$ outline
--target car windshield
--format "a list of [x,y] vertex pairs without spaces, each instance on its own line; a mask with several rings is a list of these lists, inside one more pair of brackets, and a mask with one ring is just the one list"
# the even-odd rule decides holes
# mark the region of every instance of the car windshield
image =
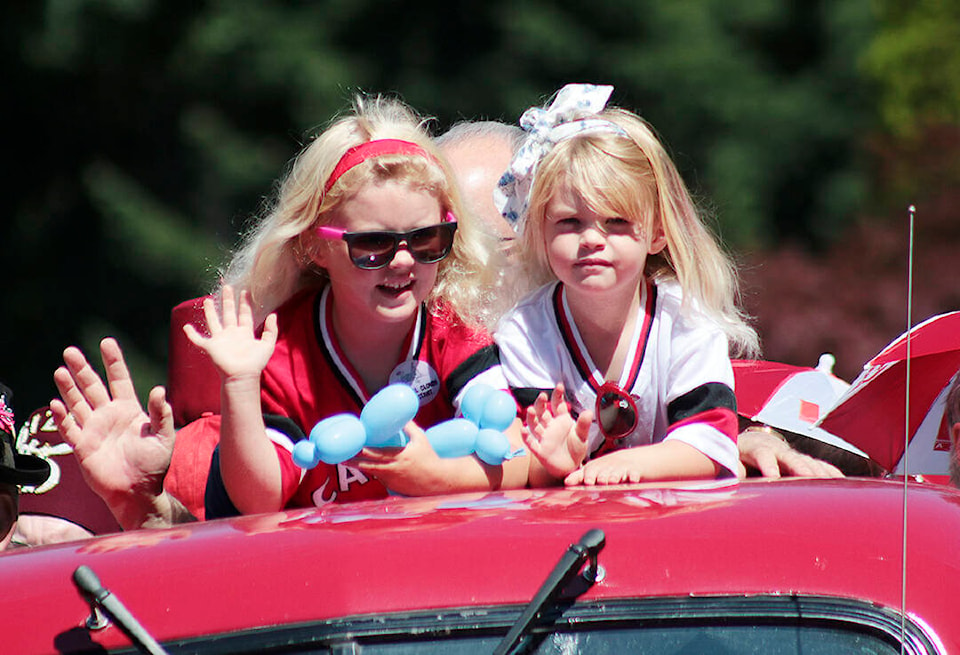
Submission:
[[[917,626],[907,620],[902,651],[899,614],[872,604],[848,599],[756,596],[744,597],[669,598],[654,600],[575,604],[544,613],[510,652],[546,655],[645,653],[684,655],[695,653],[754,655],[772,653],[786,655],[830,655],[849,652],[870,655],[909,653],[917,655],[938,652]],[[458,610],[358,617],[286,628],[264,629],[163,644],[170,653],[307,653],[399,655],[454,653],[488,655],[496,651],[519,610],[515,607],[475,607]]]
[[[833,655],[837,653],[896,654],[900,652],[899,646],[875,636],[844,629],[813,625],[763,625],[705,626],[697,624],[657,628],[628,627],[585,631],[540,633],[515,652],[542,655],[569,655],[583,653],[599,655],[619,655],[623,653],[655,653],[659,655],[688,655],[692,653],[730,654]],[[434,653],[491,653],[499,642],[499,637],[468,637],[437,641],[414,641],[407,643],[365,644],[355,652],[383,655],[418,655]]]

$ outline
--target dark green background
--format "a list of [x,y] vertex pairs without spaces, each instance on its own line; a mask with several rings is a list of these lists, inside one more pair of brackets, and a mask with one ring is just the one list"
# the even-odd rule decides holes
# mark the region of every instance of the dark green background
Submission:
[[[747,259],[761,261],[770,248],[790,246],[806,257],[824,257],[853,226],[901,215],[906,202],[939,197],[957,181],[957,146],[935,141],[946,161],[930,167],[896,166],[905,151],[915,157],[934,128],[953,134],[960,112],[957,42],[960,13],[953,2],[730,0],[613,0],[392,2],[383,0],[161,2],[157,0],[52,1],[5,4],[0,11],[6,137],[2,232],[4,280],[0,377],[16,390],[15,405],[21,417],[55,393],[51,376],[65,345],[77,344],[93,355],[101,336],[119,337],[142,391],[164,379],[168,312],[178,301],[203,293],[215,283],[216,269],[303,140],[323,126],[358,91],[395,93],[436,120],[437,131],[464,117],[515,120],[527,106],[540,103],[565,82],[584,81],[615,84],[614,102],[643,114],[660,132],[726,245]],[[761,329],[773,325],[758,306]],[[772,358],[791,356],[791,350],[767,351]]]

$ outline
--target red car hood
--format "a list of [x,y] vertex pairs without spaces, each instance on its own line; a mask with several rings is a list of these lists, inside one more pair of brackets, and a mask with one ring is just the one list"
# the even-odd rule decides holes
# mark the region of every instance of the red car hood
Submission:
[[[5,592],[0,599],[0,616],[17,627],[3,636],[6,652],[29,653],[52,652],[82,625],[90,611],[70,580],[75,567],[86,563],[159,640],[314,620],[384,612],[524,603],[533,595],[565,549],[591,527],[606,533],[606,546],[599,558],[605,574],[580,600],[693,595],[811,594],[860,599],[899,610],[902,590],[903,483],[879,480],[795,480],[780,481],[712,482],[520,491],[413,499],[401,497],[120,534],[0,555],[0,576]],[[906,610],[922,624],[933,626],[945,643],[960,642],[955,610],[960,597],[960,492],[938,485],[910,484],[908,498]],[[109,647],[129,645],[118,629],[111,627],[95,633],[92,639]]]

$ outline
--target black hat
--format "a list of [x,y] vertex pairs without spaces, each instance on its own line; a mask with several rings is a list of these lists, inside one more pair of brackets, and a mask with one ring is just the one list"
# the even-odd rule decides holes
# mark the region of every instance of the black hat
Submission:
[[22,454],[16,451],[14,435],[14,416],[9,404],[12,393],[5,385],[0,384],[0,483],[35,486],[44,483],[50,474],[50,464],[42,458],[32,455]]

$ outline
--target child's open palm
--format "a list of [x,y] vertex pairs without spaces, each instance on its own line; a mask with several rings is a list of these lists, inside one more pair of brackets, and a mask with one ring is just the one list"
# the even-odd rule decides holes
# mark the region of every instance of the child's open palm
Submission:
[[277,338],[277,319],[275,314],[270,314],[265,320],[261,337],[257,337],[254,329],[252,309],[247,291],[240,291],[238,302],[234,300],[234,292],[231,286],[225,285],[222,292],[222,316],[218,314],[212,298],[204,299],[204,312],[210,335],[206,338],[191,324],[184,325],[184,331],[189,340],[209,355],[223,379],[237,379],[251,377],[259,377],[273,353]]
[[541,393],[532,406],[528,408],[526,425],[522,432],[524,443],[546,472],[554,479],[561,479],[580,467],[586,455],[589,429],[593,419],[593,413],[587,410],[575,419],[564,396],[564,388],[561,382],[554,389],[549,400],[545,393]]

